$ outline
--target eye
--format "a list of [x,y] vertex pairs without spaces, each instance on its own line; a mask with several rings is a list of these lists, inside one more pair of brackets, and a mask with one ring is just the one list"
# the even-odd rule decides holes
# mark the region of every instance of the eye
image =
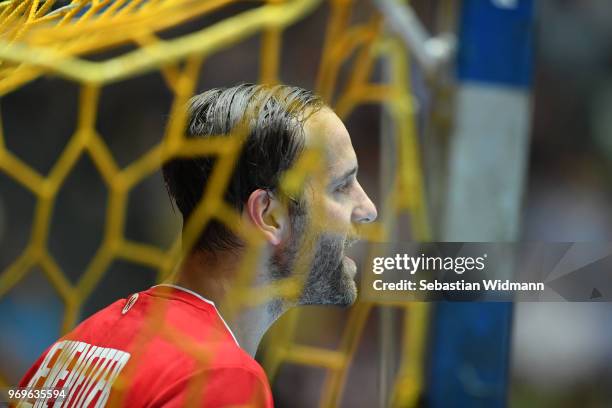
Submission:
[[338,193],[342,193],[347,192],[350,188],[352,181],[347,181],[336,187],[334,191]]

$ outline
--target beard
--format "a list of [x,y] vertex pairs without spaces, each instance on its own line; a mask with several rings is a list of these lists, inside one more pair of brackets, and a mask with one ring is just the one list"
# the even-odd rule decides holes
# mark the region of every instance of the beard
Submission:
[[344,255],[344,250],[346,239],[332,236],[321,236],[318,242],[311,268],[305,282],[303,291],[299,300],[300,305],[322,305],[327,304],[343,306],[349,306],[355,302],[357,294],[357,288],[354,280],[355,268],[354,264],[346,259]]
[[275,252],[270,259],[270,269],[273,279],[279,279],[295,277],[305,283],[297,301],[298,305],[329,305],[348,306],[356,302],[357,290],[354,278],[356,271],[356,267],[353,261],[346,258],[343,252],[355,241],[339,234],[322,233],[317,234],[308,231],[309,217],[304,204],[297,203],[295,207],[290,212],[292,223],[292,238],[289,243]]

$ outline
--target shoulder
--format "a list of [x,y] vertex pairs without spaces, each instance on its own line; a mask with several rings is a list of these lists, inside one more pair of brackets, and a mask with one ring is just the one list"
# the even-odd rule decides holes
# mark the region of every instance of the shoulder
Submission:
[[[216,342],[199,343],[184,339],[178,344],[163,338],[158,337],[151,340],[142,354],[132,363],[136,365],[131,382],[131,394],[134,398],[132,405],[139,405],[140,398],[145,398],[155,406],[174,406],[170,401],[182,401],[191,386],[205,394],[207,401],[211,399],[223,401],[225,405],[246,404],[248,398],[255,396],[261,400],[271,399],[271,391],[265,372],[257,362],[231,339],[223,338]],[[185,405],[176,403],[176,407]],[[190,406],[198,404],[185,403]],[[207,404],[204,406],[216,406]]]
[[181,348],[177,350],[174,345],[163,349],[161,360],[166,369],[153,370],[158,373],[163,372],[173,381],[180,381],[184,378],[189,378],[209,374],[226,378],[234,376],[247,380],[256,379],[267,384],[267,377],[262,367],[245,351],[235,343],[227,341],[205,344],[193,349],[187,349]]
[[152,402],[154,406],[174,407],[187,406],[210,407],[223,407],[236,405],[254,407],[272,407],[273,403],[271,390],[265,374],[259,365],[253,361],[254,364],[220,365],[200,368],[181,376],[169,384],[158,393]]

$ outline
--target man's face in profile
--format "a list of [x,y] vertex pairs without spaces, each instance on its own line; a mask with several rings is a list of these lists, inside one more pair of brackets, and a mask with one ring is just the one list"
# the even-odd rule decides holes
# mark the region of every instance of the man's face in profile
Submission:
[[320,177],[310,181],[302,200],[291,208],[292,231],[290,241],[273,255],[271,263],[279,277],[285,277],[307,270],[303,291],[299,300],[299,304],[321,304],[350,305],[355,301],[357,292],[355,282],[356,266],[353,260],[345,256],[345,250],[355,241],[355,230],[358,224],[372,222],[377,216],[376,208],[362,188],[357,180],[357,159],[348,133],[342,121],[327,107],[311,116],[305,124],[306,147],[323,143],[327,166]]

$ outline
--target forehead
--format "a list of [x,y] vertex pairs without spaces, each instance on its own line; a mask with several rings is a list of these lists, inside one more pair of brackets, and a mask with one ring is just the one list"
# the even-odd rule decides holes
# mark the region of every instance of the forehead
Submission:
[[356,165],[357,161],[356,157],[349,133],[343,123],[331,109],[327,108],[323,108],[308,119],[304,125],[305,135],[305,143],[307,147],[319,144],[323,144],[329,168],[332,174],[342,172]]

